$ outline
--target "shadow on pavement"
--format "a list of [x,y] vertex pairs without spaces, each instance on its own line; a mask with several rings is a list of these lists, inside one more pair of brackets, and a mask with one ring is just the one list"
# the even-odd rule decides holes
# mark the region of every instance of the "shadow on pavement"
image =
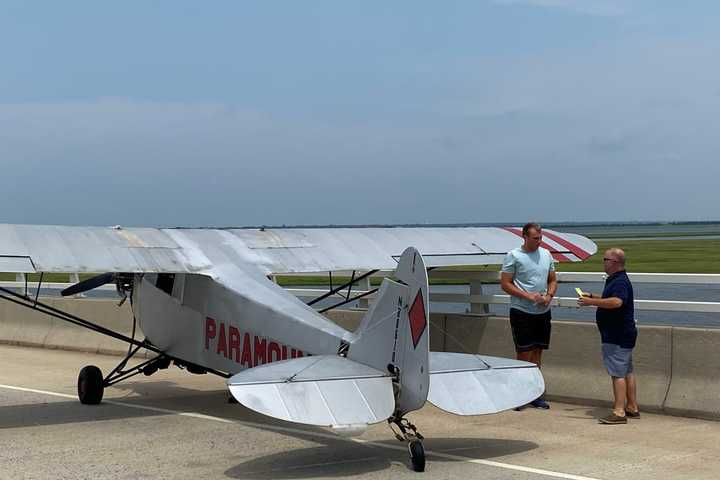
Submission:
[[[393,463],[405,465],[410,471],[409,455],[400,441],[383,441],[372,444],[351,443],[339,438],[335,442],[325,438],[318,439],[309,432],[308,440],[325,442],[324,446],[299,449],[272,454],[252,459],[228,469],[225,473],[228,477],[239,479],[256,479],[260,480],[277,478],[286,479],[324,477],[341,477],[365,474],[389,468]],[[489,459],[519,453],[537,448],[537,444],[531,442],[501,439],[467,438],[426,438],[425,445],[429,462],[455,462],[467,459]],[[451,458],[436,455],[432,453],[447,453],[459,458]],[[396,447],[400,445],[401,449],[378,448],[378,444]],[[291,434],[296,438],[304,435]]]
[[[388,429],[388,438],[375,441],[371,444],[355,443],[333,435],[326,429],[280,421],[261,415],[238,404],[228,404],[228,390],[193,390],[169,381],[154,382],[126,382],[121,389],[132,392],[131,396],[110,398],[106,400],[121,402],[126,405],[116,405],[105,402],[95,406],[83,405],[78,401],[32,394],[32,403],[23,397],[24,404],[0,406],[0,429],[45,426],[124,419],[163,416],[167,413],[146,408],[166,409],[178,412],[193,412],[236,421],[239,429],[258,429],[314,443],[311,447],[288,450],[250,459],[227,470],[226,475],[232,478],[296,478],[344,476],[356,475],[388,469],[393,463],[405,465],[409,469],[409,458],[405,443],[395,440]],[[451,462],[477,458],[484,459],[495,458],[535,449],[538,445],[531,442],[503,439],[469,438],[437,438],[429,437],[424,440],[429,462]],[[433,453],[448,454],[458,458],[433,455]]]

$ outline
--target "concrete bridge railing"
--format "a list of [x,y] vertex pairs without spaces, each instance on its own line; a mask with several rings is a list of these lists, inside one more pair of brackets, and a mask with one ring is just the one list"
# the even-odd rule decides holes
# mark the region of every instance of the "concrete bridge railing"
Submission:
[[[640,326],[638,344],[633,357],[638,378],[639,399],[643,410],[720,420],[720,329],[649,326]],[[553,335],[550,349],[542,359],[548,398],[580,403],[608,405],[612,399],[610,381],[602,366],[599,335],[594,324],[583,322],[553,321]],[[127,350],[127,344],[8,302],[0,302],[0,343],[18,345],[85,351],[109,354],[124,354]],[[431,350],[448,351],[514,357],[512,338],[507,318],[470,314],[431,314]],[[127,335],[132,331],[132,315],[127,304],[117,308],[117,302],[109,300],[44,298],[43,302]],[[365,311],[337,310],[327,314],[331,319],[352,331],[358,324]],[[136,338],[142,338],[142,332],[136,332]]]

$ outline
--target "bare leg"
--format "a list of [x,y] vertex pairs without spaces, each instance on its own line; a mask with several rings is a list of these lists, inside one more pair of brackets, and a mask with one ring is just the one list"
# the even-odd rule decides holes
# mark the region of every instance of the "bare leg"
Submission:
[[612,377],[614,399],[613,412],[618,416],[625,417],[625,412],[626,395],[627,387],[625,378],[616,377]]
[[540,362],[541,350],[537,349],[532,349],[532,350],[521,352],[517,352],[517,359],[520,360],[536,364],[540,368]]
[[541,361],[543,350],[539,348],[535,350],[536,354],[535,362],[539,369],[541,366]]
[[531,362],[532,362],[532,351],[519,351],[521,352],[517,352],[517,359],[522,361]]
[[[536,364],[539,369],[542,350],[536,348],[531,350],[522,352],[517,352],[517,359],[520,360]],[[536,408],[548,409],[549,405],[543,400],[542,394],[540,397],[534,400],[529,404]],[[521,410],[526,407],[521,406],[516,408],[515,410]]]
[[634,413],[640,411],[637,402],[637,393],[636,378],[634,373],[629,373],[625,378],[626,385],[626,389],[627,409],[628,410]]

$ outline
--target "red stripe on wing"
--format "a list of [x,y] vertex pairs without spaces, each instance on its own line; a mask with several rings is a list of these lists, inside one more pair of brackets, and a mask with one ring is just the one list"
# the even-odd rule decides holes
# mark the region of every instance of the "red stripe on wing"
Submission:
[[543,231],[543,235],[554,241],[559,244],[566,248],[572,253],[580,259],[584,261],[592,255],[576,245],[561,237],[555,234]]
[[[554,259],[561,262],[567,262],[571,261],[568,257],[563,254],[559,252],[553,247],[546,243],[547,242],[542,241],[539,246],[541,246],[549,251]],[[521,229],[513,227],[501,227],[501,228],[518,236],[522,238],[523,237]],[[545,234],[543,231],[543,235]]]

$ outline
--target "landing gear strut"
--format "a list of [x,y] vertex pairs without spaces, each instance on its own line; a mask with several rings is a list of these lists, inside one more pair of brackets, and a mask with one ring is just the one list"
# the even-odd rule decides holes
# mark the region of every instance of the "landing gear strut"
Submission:
[[[388,422],[391,429],[399,441],[407,441],[412,466],[414,471],[422,473],[425,469],[425,454],[422,441],[424,437],[417,431],[417,427],[411,423],[405,418],[401,418],[389,417]],[[399,432],[394,429],[393,425],[397,426]]]
[[[135,339],[136,324],[133,317],[133,329],[130,337],[44,303],[38,300],[40,287],[38,287],[35,297],[31,299],[26,290],[24,295],[0,286],[0,299],[43,313],[57,319],[76,325],[129,344],[128,354],[111,373],[104,378],[99,368],[95,366],[87,366],[82,369],[78,377],[78,396],[82,404],[96,405],[102,401],[104,388],[141,373],[147,376],[154,374],[158,369],[167,369],[171,362],[181,368],[185,368],[191,373],[200,374],[211,373],[228,379],[230,374],[192,364],[166,354],[147,340],[141,341]],[[132,279],[122,274],[114,277],[119,292],[124,299],[129,297],[132,302]],[[154,352],[157,356],[129,369],[124,370],[128,361],[142,348],[150,352]]]
[[143,342],[134,348],[130,349],[126,357],[104,378],[101,371],[97,366],[92,365],[86,366],[79,373],[77,386],[79,399],[82,404],[95,405],[101,403],[103,396],[104,388],[141,373],[147,376],[154,374],[159,369],[166,369],[170,364],[170,358],[162,354],[125,370],[128,361],[143,347],[146,342]]

